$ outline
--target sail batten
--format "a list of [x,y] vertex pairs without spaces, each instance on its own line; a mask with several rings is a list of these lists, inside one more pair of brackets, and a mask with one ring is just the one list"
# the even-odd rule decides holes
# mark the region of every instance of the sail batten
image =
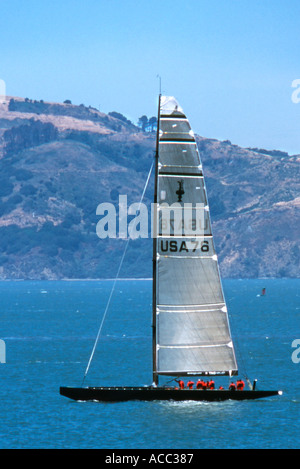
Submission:
[[195,375],[216,374],[231,375],[237,373],[237,366],[230,332],[226,305],[223,293],[216,254],[213,241],[209,209],[201,161],[194,135],[189,122],[175,98],[161,96],[160,104],[158,132],[157,191],[157,201],[156,224],[157,228],[155,274],[155,357],[154,372],[163,375]]
[[165,345],[159,346],[159,349],[163,349],[161,348],[168,349],[192,349],[205,348],[224,347],[224,346],[231,347],[230,343],[225,343],[223,344],[214,344],[204,345],[200,344],[192,345],[182,345],[178,346],[171,345],[169,346]]

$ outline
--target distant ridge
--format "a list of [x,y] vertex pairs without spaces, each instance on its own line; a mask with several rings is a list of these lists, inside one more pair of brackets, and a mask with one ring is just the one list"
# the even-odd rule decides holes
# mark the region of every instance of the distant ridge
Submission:
[[[116,110],[106,115],[94,108],[69,103],[52,103],[8,96],[0,105],[0,279],[87,279],[114,278],[124,244],[122,240],[100,240],[96,234],[96,208],[100,202],[111,202],[117,206],[119,194],[128,194],[128,204],[138,201],[153,158],[156,133],[143,131]],[[300,248],[299,243],[300,209],[299,185],[300,173],[299,167],[300,157],[275,150],[241,148],[227,140],[223,142],[198,136],[197,140],[203,163],[213,220],[213,227],[222,276],[236,278],[275,277],[299,277]],[[150,240],[131,241],[121,275],[127,278],[151,278],[152,261],[152,248]],[[145,196],[148,204],[152,202],[153,180]]]

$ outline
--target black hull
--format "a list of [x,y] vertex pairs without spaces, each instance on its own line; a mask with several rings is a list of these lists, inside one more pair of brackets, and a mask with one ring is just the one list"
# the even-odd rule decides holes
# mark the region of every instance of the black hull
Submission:
[[281,393],[280,391],[261,391],[257,390],[253,391],[249,390],[238,391],[220,390],[188,390],[190,389],[178,390],[173,388],[157,387],[88,387],[82,388],[66,387],[60,387],[60,394],[71,399],[78,401],[120,402],[134,400],[147,401],[162,400],[185,401],[207,401],[244,400],[253,400],[277,395]]

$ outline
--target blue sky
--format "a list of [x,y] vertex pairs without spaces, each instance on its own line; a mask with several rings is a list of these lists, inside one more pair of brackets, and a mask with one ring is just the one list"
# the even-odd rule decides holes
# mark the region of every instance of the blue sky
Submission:
[[195,132],[203,136],[223,140],[228,139],[237,145],[283,150],[292,154],[300,153],[300,105],[292,102],[292,82],[300,77],[300,4],[299,0],[158,0],[27,0],[0,0],[0,36],[1,46],[0,79],[5,81],[7,95],[61,102],[68,98],[75,104],[93,105],[104,112],[119,111],[136,123],[141,114],[156,115],[158,88],[157,74],[161,76],[163,94],[175,96],[187,114]]

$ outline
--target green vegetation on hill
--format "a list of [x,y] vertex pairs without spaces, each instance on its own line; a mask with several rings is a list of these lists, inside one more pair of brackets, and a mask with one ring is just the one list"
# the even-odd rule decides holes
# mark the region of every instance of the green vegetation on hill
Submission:
[[[10,101],[8,110],[0,110],[0,279],[110,278],[115,276],[124,247],[124,239],[98,239],[95,228],[100,217],[95,214],[98,203],[107,202],[114,204],[118,214],[118,196],[125,193],[128,197],[128,205],[139,201],[154,154],[155,144],[155,133],[143,131],[117,112],[112,112],[107,115],[81,105],[47,103],[15,98]],[[243,149],[229,142],[197,137],[200,153],[202,158],[213,222],[213,228],[222,274],[227,277],[270,277],[283,276],[298,277],[300,256],[298,228],[300,204],[298,191],[299,171],[298,157],[274,151]],[[152,241],[139,239],[130,242],[121,277],[150,277],[152,273]],[[149,205],[152,201],[153,177],[144,200]],[[76,125],[70,121],[62,126],[59,116],[68,116],[76,120]],[[90,120],[101,124],[98,130],[87,130]]]

